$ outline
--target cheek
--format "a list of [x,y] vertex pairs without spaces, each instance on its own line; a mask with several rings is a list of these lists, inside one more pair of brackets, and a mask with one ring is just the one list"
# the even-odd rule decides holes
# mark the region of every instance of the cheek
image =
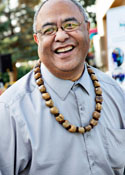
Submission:
[[76,31],[74,37],[75,35],[75,38],[81,47],[85,46],[83,47],[85,47],[89,45],[89,35],[87,31],[84,32],[80,31]]
[[43,53],[43,48],[40,42],[38,45],[38,54],[40,58]]
[[42,46],[40,46],[44,53],[45,52],[49,52],[47,51],[52,50],[53,36],[47,36],[42,39],[40,45]]
[[89,48],[89,37],[86,33],[86,35],[82,33],[79,37],[78,39],[79,41],[79,56],[85,59],[86,56],[88,52]]
[[89,36],[83,36],[83,39],[81,41],[81,49],[83,49],[87,51],[88,53],[89,45],[89,41],[90,43],[89,38]]
[[39,42],[38,47],[38,53],[40,57],[40,58],[48,52],[48,46],[46,42]]
[[38,47],[38,53],[39,57],[41,60],[45,65],[48,64],[49,64],[48,59],[49,58],[51,58],[52,54],[52,46],[51,41],[50,41],[46,39],[45,39],[41,41],[40,40]]

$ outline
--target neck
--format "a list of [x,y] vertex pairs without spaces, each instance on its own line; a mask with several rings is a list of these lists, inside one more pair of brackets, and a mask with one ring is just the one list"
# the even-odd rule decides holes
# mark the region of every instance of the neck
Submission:
[[48,69],[50,68],[45,65],[50,72],[55,76],[58,78],[66,80],[77,81],[82,75],[84,71],[84,64],[82,64],[81,67],[78,68],[78,70],[66,71],[55,70],[53,71],[50,69]]
[[74,82],[76,81],[82,76],[83,72],[82,70],[77,76],[70,80]]

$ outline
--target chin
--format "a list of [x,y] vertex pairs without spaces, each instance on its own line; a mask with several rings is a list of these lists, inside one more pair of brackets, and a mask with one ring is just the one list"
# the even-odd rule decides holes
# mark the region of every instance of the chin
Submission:
[[82,65],[83,61],[83,59],[81,59],[75,60],[77,59],[73,60],[73,59],[66,62],[59,63],[59,65],[57,62],[55,66],[58,68],[63,70],[66,71],[74,70],[79,68],[82,67],[83,63]]
[[62,66],[57,66],[57,69],[63,72],[69,72],[77,69],[76,65],[74,66],[75,65],[70,66],[72,65],[62,65],[64,66],[60,65]]

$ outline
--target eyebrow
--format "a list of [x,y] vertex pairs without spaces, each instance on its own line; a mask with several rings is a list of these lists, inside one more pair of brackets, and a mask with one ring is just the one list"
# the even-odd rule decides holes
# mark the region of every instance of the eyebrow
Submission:
[[69,17],[71,18],[65,18],[67,19],[63,20],[63,22],[72,21],[77,21],[75,22],[79,21],[74,17]]
[[[77,19],[74,17],[70,17],[65,19],[61,22],[75,21],[77,22]],[[42,28],[43,28],[47,26],[55,25],[57,24],[52,22],[48,22],[44,24],[43,23]]]
[[46,27],[47,26],[55,25],[57,24],[52,22],[49,22],[45,23],[43,26],[42,24],[42,28]]

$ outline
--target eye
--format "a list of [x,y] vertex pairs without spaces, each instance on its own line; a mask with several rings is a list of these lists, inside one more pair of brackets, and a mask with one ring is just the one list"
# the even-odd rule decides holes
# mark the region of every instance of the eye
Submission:
[[64,24],[64,30],[69,31],[76,29],[78,29],[76,28],[80,25],[76,22],[68,22]]
[[56,27],[54,26],[50,26],[52,27],[45,27],[42,31],[43,35],[50,35],[55,33],[56,31]]

